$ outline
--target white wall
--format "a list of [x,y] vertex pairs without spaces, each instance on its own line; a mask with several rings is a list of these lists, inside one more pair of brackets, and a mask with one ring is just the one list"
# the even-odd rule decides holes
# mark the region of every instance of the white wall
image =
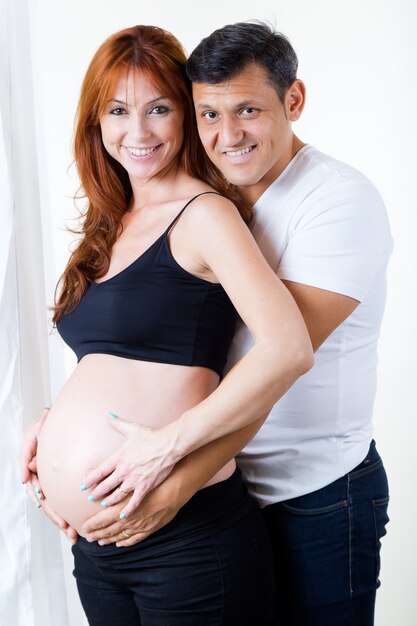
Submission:
[[[214,2],[199,3],[183,0],[140,3],[135,0],[73,0],[65,2],[40,0],[32,3],[32,42],[40,171],[44,218],[43,231],[50,248],[50,261],[45,270],[48,298],[52,302],[55,283],[64,266],[70,239],[62,231],[65,220],[74,215],[72,197],[78,185],[74,169],[67,171],[72,159],[70,149],[73,118],[82,77],[93,53],[106,36],[119,29],[138,23],[159,25],[172,31],[190,52],[202,37],[224,24],[254,18],[268,20],[290,37],[300,59],[299,75],[308,85],[307,111],[294,129],[302,139],[362,170],[378,187],[387,205],[395,241],[395,251],[389,270],[389,295],[380,346],[379,386],[375,410],[377,441],[390,477],[392,499],[390,507],[391,523],[382,551],[383,569],[377,609],[377,626],[414,626],[417,620],[417,595],[414,589],[414,561],[417,554],[413,541],[413,524],[417,511],[414,494],[415,458],[414,446],[417,440],[416,363],[417,306],[415,293],[417,260],[416,231],[416,110],[417,9],[413,0],[297,0],[258,0],[256,12],[251,1],[231,0],[220,9]],[[53,397],[63,382],[62,347],[55,337],[51,337],[50,348]],[[72,590],[72,624],[79,626],[83,622]],[[74,362],[67,354],[67,370]]]

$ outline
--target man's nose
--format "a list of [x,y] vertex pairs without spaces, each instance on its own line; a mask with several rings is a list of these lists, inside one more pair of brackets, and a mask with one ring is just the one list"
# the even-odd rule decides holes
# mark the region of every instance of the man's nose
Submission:
[[244,136],[244,131],[240,126],[237,120],[224,118],[222,122],[219,134],[219,138],[222,148],[232,148],[238,145],[242,140]]

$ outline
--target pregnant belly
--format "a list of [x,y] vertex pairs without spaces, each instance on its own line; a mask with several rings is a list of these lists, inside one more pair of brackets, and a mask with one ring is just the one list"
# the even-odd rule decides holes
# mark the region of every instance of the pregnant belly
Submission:
[[[38,472],[41,487],[52,508],[64,518],[80,535],[83,522],[101,509],[100,503],[88,501],[88,492],[80,492],[80,485],[84,482],[87,471],[95,467],[117,450],[124,442],[124,437],[112,428],[106,415],[110,410],[125,419],[155,428],[159,428],[180,416],[182,412],[198,403],[217,386],[217,376],[212,372],[203,368],[186,368],[177,366],[139,362],[106,355],[89,355],[81,360],[51,408],[39,437],[37,456]],[[235,462],[231,462],[212,479],[210,483],[226,478],[233,470]]]
[[63,407],[59,400],[51,409],[40,435],[37,454],[38,474],[43,491],[51,506],[73,527],[80,533],[83,522],[101,509],[100,503],[89,501],[86,493],[80,491],[80,485],[84,482],[86,473],[90,469],[94,468],[119,448],[123,443],[124,438],[109,426],[106,416],[106,410],[98,404],[96,410],[87,409],[89,397],[85,399],[87,403],[75,402],[72,407]]

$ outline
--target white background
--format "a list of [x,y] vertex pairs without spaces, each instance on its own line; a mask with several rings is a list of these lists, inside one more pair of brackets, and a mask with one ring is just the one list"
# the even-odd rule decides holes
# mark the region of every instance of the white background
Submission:
[[[260,0],[256,3],[234,0],[227,2],[194,2],[183,0],[140,3],[136,0],[75,0],[60,2],[53,0],[37,0],[30,2],[31,52],[34,82],[35,121],[42,210],[42,229],[45,254],[45,301],[51,304],[56,281],[65,264],[70,238],[62,229],[75,214],[72,197],[77,187],[76,172],[70,167],[72,126],[81,80],[94,51],[109,34],[136,23],[153,24],[172,30],[190,52],[199,41],[213,30],[228,23],[254,18],[269,21],[290,38],[299,56],[299,76],[307,85],[307,105],[302,119],[294,128],[301,139],[363,171],[377,186],[386,202],[395,241],[395,251],[389,268],[389,295],[380,344],[379,386],[375,409],[375,437],[389,474],[391,491],[390,522],[382,551],[382,586],[378,594],[376,625],[381,626],[414,626],[417,622],[417,597],[414,580],[414,562],[417,555],[414,540],[414,522],[417,518],[414,477],[417,435],[416,369],[416,266],[416,110],[417,9],[414,0],[297,0]],[[74,362],[67,352],[65,369],[62,344],[53,333],[49,341],[52,400]],[[65,544],[68,577],[70,626],[81,626],[83,621],[71,578],[68,551]],[[34,404],[31,408],[34,417],[42,408]]]

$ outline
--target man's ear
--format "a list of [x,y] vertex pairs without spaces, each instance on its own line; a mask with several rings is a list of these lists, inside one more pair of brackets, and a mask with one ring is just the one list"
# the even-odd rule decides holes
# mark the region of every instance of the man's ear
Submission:
[[306,89],[304,83],[297,78],[290,86],[285,96],[284,104],[287,117],[291,122],[297,121],[301,115],[304,108],[306,96]]

